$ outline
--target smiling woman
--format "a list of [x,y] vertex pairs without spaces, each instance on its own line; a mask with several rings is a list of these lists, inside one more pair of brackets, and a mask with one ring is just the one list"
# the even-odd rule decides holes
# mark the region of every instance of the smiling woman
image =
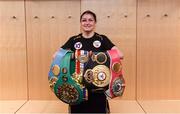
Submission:
[[[93,52],[93,51],[97,52],[109,50],[113,47],[114,47],[114,45],[107,37],[103,35],[99,35],[98,33],[95,33],[96,23],[96,14],[88,10],[84,12],[83,12],[80,18],[80,22],[81,32],[80,34],[72,37],[62,46],[62,48],[67,49],[69,49],[75,52],[77,50],[84,50]],[[84,112],[90,113],[94,112],[99,113],[104,113],[109,112],[106,110],[109,110],[109,105],[105,95],[103,92],[94,92],[90,91],[95,88],[92,87],[89,87],[88,90],[88,100],[81,103],[77,105],[70,105],[70,112],[73,113],[79,113],[81,112],[86,113]],[[94,108],[89,108],[92,107]]]
[[[109,68],[107,67],[110,63],[108,58],[107,60],[107,51],[112,49],[116,49],[117,47],[104,35],[99,34],[95,32],[96,24],[97,20],[96,19],[96,15],[92,11],[86,10],[88,11],[83,12],[80,17],[80,23],[81,33],[77,35],[71,37],[61,48],[61,49],[70,50],[75,54],[75,59],[76,63],[75,70],[73,77],[77,78],[79,75],[82,79],[82,83],[88,91],[88,95],[87,99],[82,101],[82,102],[75,105],[69,105],[69,112],[72,113],[106,113],[110,112],[109,109],[109,104],[105,94],[105,91],[107,91],[109,86],[110,75]],[[94,65],[96,66],[97,65],[96,69],[94,69],[94,71],[92,66]],[[90,72],[88,72],[84,71],[86,70]],[[93,65],[90,64],[88,63],[92,63]],[[76,62],[79,61],[81,62]]]

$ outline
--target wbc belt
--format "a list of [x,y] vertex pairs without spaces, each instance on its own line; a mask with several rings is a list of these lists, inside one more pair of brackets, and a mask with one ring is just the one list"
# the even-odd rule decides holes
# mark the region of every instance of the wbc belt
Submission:
[[54,87],[53,87],[55,95],[62,101],[68,104],[73,105],[78,104],[84,100],[88,99],[87,98],[87,92],[85,88],[72,77],[74,77],[73,74],[75,71],[75,62],[71,59],[72,57],[73,52],[71,51],[64,51],[64,49],[61,53],[61,49],[56,56],[53,62],[52,61],[52,66],[56,66],[55,65],[59,67],[54,69],[59,69],[54,71],[53,67],[50,70],[49,76],[50,75],[52,77],[57,77],[55,81],[57,83],[54,83]]
[[60,72],[61,68],[60,69],[60,64],[62,60],[62,59],[68,51],[69,50],[65,50],[61,48],[60,48],[56,54],[55,58],[54,58],[50,67],[50,70],[48,75],[49,85],[52,91],[54,91],[54,86],[56,83],[59,77]]
[[120,57],[118,53],[118,50],[114,49],[113,50],[109,50],[108,53],[110,57],[111,60],[110,65],[111,77],[110,81],[109,88],[105,93],[108,97],[113,98],[119,96],[121,96],[123,94],[125,86],[125,82],[122,74],[122,66]]

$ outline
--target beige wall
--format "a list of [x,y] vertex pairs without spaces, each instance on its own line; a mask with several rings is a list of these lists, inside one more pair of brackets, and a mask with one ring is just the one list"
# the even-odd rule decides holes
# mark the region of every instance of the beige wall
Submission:
[[137,88],[137,93],[138,99],[180,99],[180,69],[179,71],[180,65],[180,9],[180,0],[156,0],[156,2],[153,0],[149,0],[145,2],[144,0],[139,0],[138,5],[137,31]]
[[24,7],[24,2],[22,1],[0,1],[0,99],[27,99],[28,95],[27,88],[27,60],[26,56],[27,52],[26,45],[25,22]]
[[[79,27],[80,5],[80,1],[76,0],[53,1],[52,1],[48,0],[50,1],[27,1],[26,4],[26,8],[27,30],[27,40],[28,62],[28,79],[29,87],[28,85],[29,91],[29,99],[54,99],[55,95],[50,90],[47,78],[52,57],[53,53],[71,36],[80,32]],[[54,16],[54,18],[51,17]]]
[[[124,75],[126,82],[126,89],[123,97],[117,99],[138,99],[142,100],[147,99],[180,99],[180,92],[178,91],[180,88],[180,71],[178,70],[180,67],[180,36],[178,32],[180,32],[180,0],[175,0],[167,1],[161,0],[138,0],[138,2],[134,0],[51,0],[28,0],[24,2],[24,0],[0,0],[0,99],[56,99],[55,95],[50,90],[48,84],[47,77],[52,56],[59,46],[66,42],[70,36],[80,33],[79,24],[79,17],[81,12],[88,9],[94,11],[97,15],[98,20],[97,27],[97,32],[107,35],[112,41],[116,45],[121,49],[125,56],[123,61]],[[12,18],[14,16],[17,18]]]

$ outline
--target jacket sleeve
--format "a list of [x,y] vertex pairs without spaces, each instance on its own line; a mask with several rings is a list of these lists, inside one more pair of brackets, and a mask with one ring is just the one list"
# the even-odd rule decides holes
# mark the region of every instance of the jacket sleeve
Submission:
[[72,37],[70,38],[69,39],[63,46],[60,47],[64,49],[68,49],[72,50],[73,48],[73,39],[75,38]]
[[104,46],[105,50],[109,50],[113,47],[115,46],[111,41],[110,39],[109,41],[109,38],[107,36],[103,35],[102,34],[103,38],[103,48]]

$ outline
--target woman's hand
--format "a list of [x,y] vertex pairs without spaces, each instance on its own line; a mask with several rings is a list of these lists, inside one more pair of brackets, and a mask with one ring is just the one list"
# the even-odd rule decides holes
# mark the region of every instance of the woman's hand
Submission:
[[114,45],[111,49],[111,50],[114,49],[118,51],[118,55],[119,54],[121,59],[125,58],[124,57],[123,53],[115,46]]
[[53,61],[56,56],[58,52],[57,50],[53,55],[52,57]]

